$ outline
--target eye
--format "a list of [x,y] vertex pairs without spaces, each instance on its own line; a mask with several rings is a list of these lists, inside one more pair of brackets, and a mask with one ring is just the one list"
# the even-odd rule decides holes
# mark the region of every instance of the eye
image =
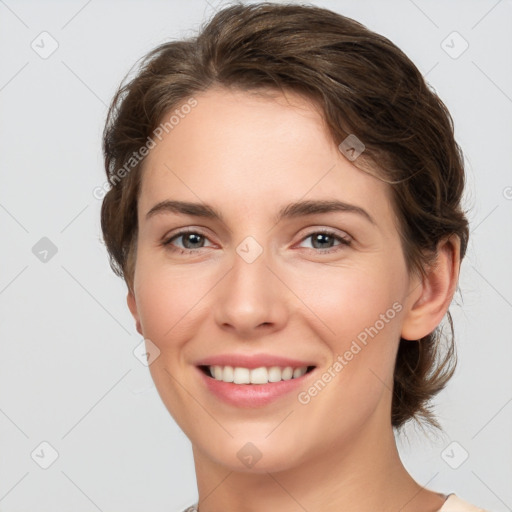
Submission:
[[[177,233],[162,242],[162,245],[166,247],[173,252],[178,252],[181,254],[190,254],[208,246],[204,245],[208,238],[200,232],[186,230]],[[347,238],[340,236],[336,232],[328,230],[320,230],[311,233],[301,240],[303,242],[308,239],[311,239],[311,249],[317,249],[322,253],[328,253],[337,251],[336,247],[341,246],[350,246],[351,240]],[[175,242],[181,239],[181,247],[175,245]]]
[[[339,235],[335,232],[327,230],[321,230],[308,234],[303,240],[311,239],[311,244],[313,249],[319,249],[324,253],[328,253],[337,251],[339,249],[329,250],[334,247],[342,245],[346,246],[350,246],[351,242],[348,238],[343,237]],[[340,242],[336,244],[333,243],[336,241]]]
[[[175,234],[171,237],[163,241],[162,245],[166,247],[172,251],[176,251],[182,253],[189,253],[204,248],[204,242],[209,239],[205,236],[199,232],[191,231],[182,231]],[[182,238],[182,247],[176,247],[173,242]]]

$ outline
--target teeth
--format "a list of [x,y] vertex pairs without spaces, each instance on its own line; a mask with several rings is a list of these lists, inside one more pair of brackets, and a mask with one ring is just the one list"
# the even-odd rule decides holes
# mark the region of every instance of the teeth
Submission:
[[291,367],[287,367],[282,370],[282,380],[289,380],[293,378],[293,368]]
[[267,368],[263,367],[260,368],[252,369],[250,373],[250,378],[251,384],[266,384],[268,381],[268,372]]
[[222,380],[223,376],[223,372],[222,367],[218,366],[213,366],[213,377],[217,380]]
[[303,372],[303,367],[301,368],[297,368],[293,370],[293,377],[291,378],[297,378],[303,375],[307,370],[307,366]]
[[297,368],[287,367],[282,368],[276,366],[267,368],[265,367],[250,369],[242,367],[222,366],[209,366],[209,371],[212,377],[217,380],[227,382],[232,382],[236,384],[266,384],[270,382],[278,382],[282,380],[288,380],[300,377],[308,371],[306,366]]
[[236,384],[249,384],[250,382],[250,370],[246,368],[239,367],[235,367],[234,370],[234,378],[233,382]]
[[220,370],[220,378],[217,380],[223,380],[226,382],[233,382],[234,378],[234,372],[232,367],[225,367],[222,371],[222,367],[218,367]]

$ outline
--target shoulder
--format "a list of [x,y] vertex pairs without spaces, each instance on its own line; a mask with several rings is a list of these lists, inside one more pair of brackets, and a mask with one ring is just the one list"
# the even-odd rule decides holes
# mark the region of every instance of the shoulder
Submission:
[[469,503],[454,494],[450,494],[440,510],[437,512],[490,512]]

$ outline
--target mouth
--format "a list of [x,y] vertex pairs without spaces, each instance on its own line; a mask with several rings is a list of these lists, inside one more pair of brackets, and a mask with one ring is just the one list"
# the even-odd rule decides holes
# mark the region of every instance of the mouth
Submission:
[[239,385],[260,385],[298,379],[314,370],[315,366],[304,366],[296,367],[288,366],[282,367],[278,366],[251,368],[237,366],[235,367],[227,365],[223,366],[219,365],[201,365],[197,367],[208,377],[217,381]]
[[264,366],[252,367],[221,365],[201,365],[196,366],[197,374],[202,382],[208,397],[221,402],[237,409],[255,409],[262,408],[274,402],[282,403],[281,400],[291,400],[296,399],[296,395],[301,389],[306,387],[314,374],[316,366]]

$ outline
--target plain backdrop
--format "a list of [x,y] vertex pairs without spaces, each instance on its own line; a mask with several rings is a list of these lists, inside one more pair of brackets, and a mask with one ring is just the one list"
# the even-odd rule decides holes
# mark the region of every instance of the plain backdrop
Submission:
[[[162,404],[146,368],[132,353],[141,341],[127,308],[125,283],[110,271],[99,225],[100,202],[92,191],[105,182],[101,151],[101,135],[107,107],[117,86],[138,58],[163,41],[192,35],[223,3],[218,0],[156,1],[30,1],[0,0],[0,218],[2,249],[0,259],[0,512],[180,511],[198,499],[190,444]],[[452,112],[457,138],[465,153],[468,183],[465,200],[471,227],[470,245],[461,270],[460,287],[452,306],[460,364],[454,378],[434,403],[444,434],[428,436],[410,424],[398,444],[406,467],[418,482],[438,492],[453,493],[493,512],[512,511],[512,235],[512,4],[511,0],[449,1],[336,1],[312,2],[353,18],[387,37],[407,53]]]

